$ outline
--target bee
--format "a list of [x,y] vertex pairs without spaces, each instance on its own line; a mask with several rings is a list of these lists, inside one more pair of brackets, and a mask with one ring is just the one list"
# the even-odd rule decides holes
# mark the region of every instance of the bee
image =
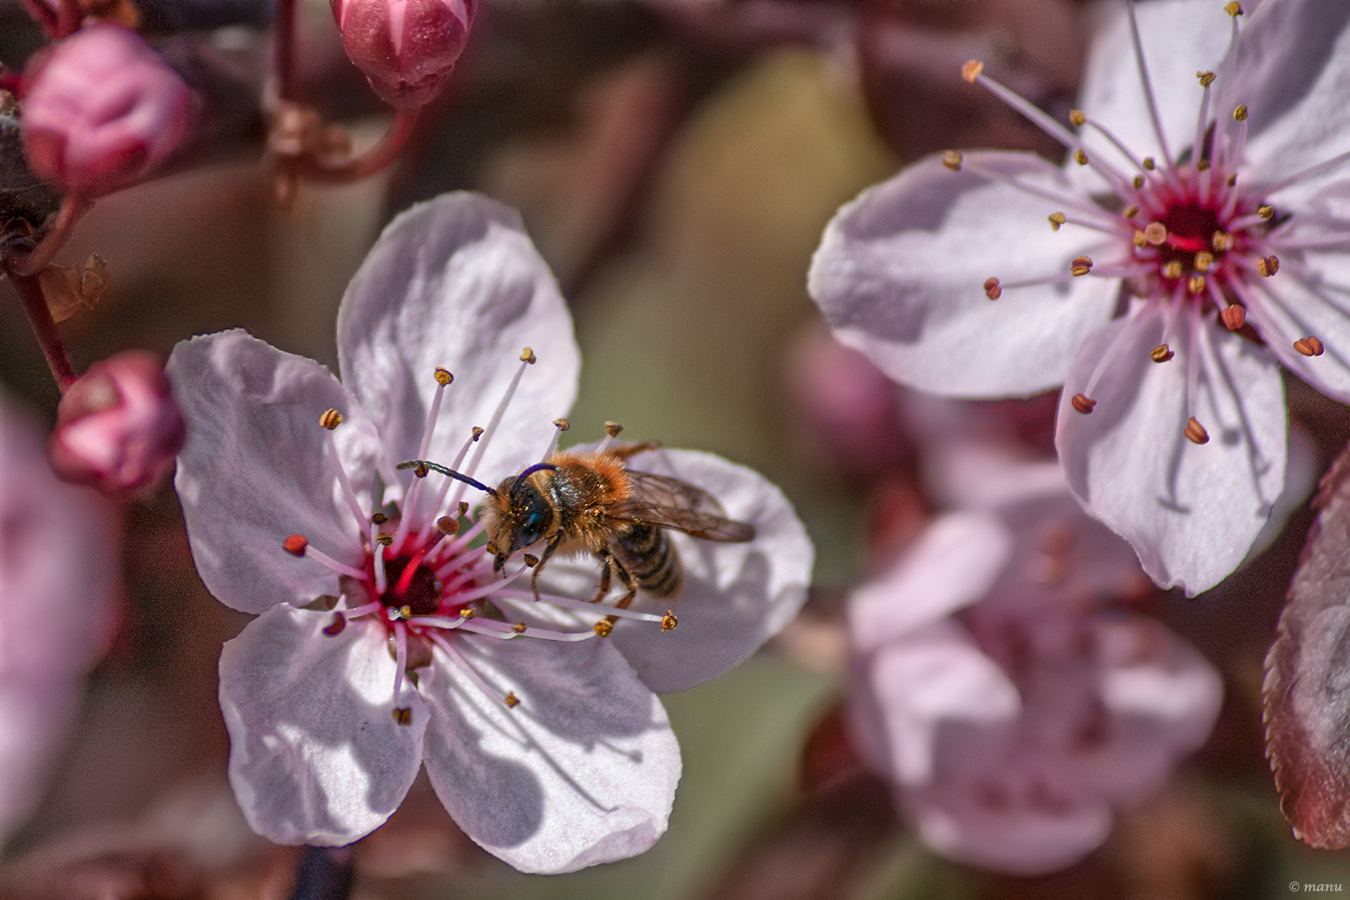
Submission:
[[666,530],[678,531],[699,539],[722,542],[749,542],[756,536],[753,524],[728,519],[719,501],[707,491],[676,478],[628,468],[628,458],[660,446],[652,443],[635,443],[589,451],[558,451],[493,488],[436,463],[418,460],[401,463],[398,468],[415,468],[420,476],[431,469],[483,490],[487,494],[486,513],[487,549],[494,557],[494,572],[500,573],[508,557],[515,552],[544,544],[532,571],[531,586],[538,597],[537,579],[545,565],[554,555],[593,554],[602,564],[594,603],[609,595],[614,579],[628,592],[616,604],[626,609],[640,589],[655,597],[675,598],[683,586],[684,570]]

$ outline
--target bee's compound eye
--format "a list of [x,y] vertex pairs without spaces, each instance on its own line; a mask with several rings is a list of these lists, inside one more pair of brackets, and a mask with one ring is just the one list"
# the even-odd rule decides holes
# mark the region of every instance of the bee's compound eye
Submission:
[[521,537],[525,546],[532,544],[541,538],[545,523],[545,518],[541,512],[535,510],[528,514],[522,524],[521,531]]

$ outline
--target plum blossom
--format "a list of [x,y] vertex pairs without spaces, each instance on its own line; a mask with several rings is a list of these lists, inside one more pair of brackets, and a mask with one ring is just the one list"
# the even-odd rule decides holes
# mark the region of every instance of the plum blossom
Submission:
[[671,603],[640,595],[630,609],[591,604],[600,571],[595,559],[549,561],[535,597],[523,553],[512,556],[499,579],[482,542],[485,523],[470,521],[467,483],[396,467],[407,460],[429,459],[491,484],[538,461],[555,447],[575,394],[580,362],[569,315],[551,276],[512,211],[474,195],[456,193],[415,207],[389,225],[351,283],[338,313],[339,380],[314,361],[284,353],[236,329],[179,343],[167,368],[189,427],[175,478],[198,572],[218,600],[257,617],[221,653],[220,701],[231,738],[230,781],[252,828],[278,842],[342,846],[374,830],[397,808],[422,764],[441,802],[473,841],[524,872],[559,873],[642,853],[664,833],[681,767],[679,749],[656,691],[681,690],[715,677],[741,661],[791,617],[804,600],[812,547],[782,493],[750,470],[695,451],[651,451],[634,457],[634,466],[689,480],[718,496],[729,516],[754,524],[759,536],[749,544],[712,544],[672,535],[685,564],[685,590]]
[[982,469],[969,474],[985,504],[945,515],[934,522],[903,559],[853,596],[848,613],[859,675],[850,713],[859,749],[871,766],[893,784],[899,804],[931,849],[961,862],[1015,874],[1042,874],[1072,865],[1106,840],[1115,815],[1160,790],[1178,760],[1204,743],[1220,708],[1221,683],[1217,672],[1194,650],[1155,621],[1123,610],[1116,602],[1149,586],[1127,544],[1079,510],[1054,463],[993,465],[987,457]]
[[62,483],[53,475],[43,457],[41,436],[36,425],[7,399],[0,399],[0,842],[35,808],[54,759],[53,750],[78,706],[85,671],[101,656],[111,636],[118,588],[116,522],[111,506],[89,490]]
[[1116,8],[1092,46],[1080,105],[1067,128],[992,79],[972,60],[963,73],[1025,114],[1071,151],[1062,168],[1029,154],[999,151],[949,152],[922,160],[844,207],[828,227],[811,269],[810,290],[841,339],[867,353],[895,379],[928,391],[967,398],[1026,395],[1063,385],[1055,441],[1071,490],[1083,505],[1133,545],[1145,570],[1157,583],[1199,593],[1226,577],[1247,554],[1285,483],[1287,419],[1280,363],[1331,397],[1350,402],[1350,236],[1344,163],[1350,160],[1350,118],[1343,96],[1350,56],[1350,9],[1335,0],[1280,0],[1244,10],[1215,0],[1162,0]]

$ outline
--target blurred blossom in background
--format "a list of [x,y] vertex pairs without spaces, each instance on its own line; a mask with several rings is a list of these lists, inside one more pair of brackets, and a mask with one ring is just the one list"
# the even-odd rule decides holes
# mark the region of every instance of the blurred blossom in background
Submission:
[[[443,0],[0,0],[0,88],[23,101],[0,103],[0,231],[0,382],[16,399],[0,408],[0,581],[0,686],[6,718],[0,721],[0,896],[7,898],[318,898],[517,900],[1014,900],[1220,900],[1288,896],[1290,882],[1350,884],[1350,859],[1297,841],[1281,813],[1261,734],[1263,665],[1313,517],[1304,497],[1350,439],[1347,410],[1296,374],[1335,360],[1336,346],[1261,375],[1291,423],[1284,493],[1263,534],[1223,556],[1228,578],[1195,597],[1153,587],[1131,548],[1074,501],[1054,455],[1060,392],[1020,393],[1058,383],[1073,362],[977,402],[901,388],[867,355],[839,344],[807,291],[807,272],[831,218],[863,191],[934,152],[1010,148],[1038,170],[1059,171],[1065,148],[960,71],[970,58],[1065,128],[1102,61],[1132,58],[1127,28],[1089,54],[1103,23],[1123,23],[1120,4],[1090,0],[641,0],[448,3]],[[446,812],[454,788],[405,766],[406,794],[330,852],[278,845],[253,832],[230,785],[231,734],[220,708],[222,646],[254,638],[257,607],[216,601],[201,582],[166,465],[178,447],[177,412],[235,434],[243,419],[192,386],[196,406],[170,401],[206,375],[171,369],[168,395],[158,361],[193,336],[239,328],[310,367],[376,383],[412,348],[463,343],[466,358],[489,351],[457,317],[381,336],[355,367],[332,340],[342,296],[385,225],[417,203],[464,189],[514,209],[568,308],[530,327],[571,319],[582,366],[575,398],[518,433],[524,459],[544,452],[554,430],[546,416],[568,415],[563,447],[593,441],[616,421],[625,440],[662,442],[675,466],[692,465],[731,509],[754,510],[732,476],[747,466],[780,488],[816,546],[809,588],[794,574],[790,602],[766,609],[710,591],[674,601],[675,631],[583,641],[635,693],[662,707],[682,765],[665,833],[639,856],[550,877],[524,875],[497,857],[538,852],[541,870],[627,855],[498,842],[484,851],[482,822]],[[1261,0],[1240,15],[1244,68],[1264,99],[1227,97],[1215,117],[1250,104],[1250,135],[1280,135],[1290,171],[1329,158],[1314,126],[1344,115],[1336,100],[1323,118],[1263,119],[1339,79],[1345,12],[1320,0]],[[1144,29],[1150,73],[1187,91],[1185,145],[1194,142],[1200,66],[1217,64],[1232,32],[1224,1],[1137,0],[1141,22],[1181,9],[1205,9],[1216,59],[1200,62],[1180,30]],[[991,243],[976,239],[902,257],[904,265],[978,269],[975,300],[997,311],[1014,308],[1015,289],[991,304],[982,290]],[[292,471],[316,476],[323,452],[276,429],[255,443]],[[754,544],[717,547],[735,586],[762,579]],[[597,560],[551,561],[556,586],[594,591]],[[216,503],[236,502],[210,451],[195,448],[192,465]],[[641,751],[593,736],[559,741],[577,761]],[[1027,216],[1037,241],[1056,239],[1043,204],[1022,197],[996,214]],[[988,353],[941,347],[943,372],[988,373]],[[1119,97],[1141,97],[1133,62],[1111,69]],[[941,231],[941,210],[896,212],[911,229]],[[876,281],[877,321],[908,297]],[[1307,201],[1334,225],[1340,185]],[[1296,253],[1283,249],[1273,284],[1300,271]],[[398,642],[376,667],[389,695]],[[512,795],[482,780],[481,809]],[[413,279],[417,246],[389,265]],[[64,51],[95,40],[105,48],[61,63]],[[695,574],[702,541],[679,539]],[[1225,332],[1255,358],[1271,350]],[[283,646],[275,663],[307,671]],[[475,386],[467,366],[447,391]],[[681,667],[722,677],[672,679]],[[596,763],[597,784],[624,777]],[[1300,26],[1259,31],[1263,17]],[[489,413],[501,392],[476,391]]]

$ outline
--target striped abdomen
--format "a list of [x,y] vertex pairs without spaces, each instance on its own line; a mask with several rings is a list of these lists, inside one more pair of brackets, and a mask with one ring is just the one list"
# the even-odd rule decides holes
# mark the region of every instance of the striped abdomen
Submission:
[[632,579],[633,585],[656,597],[672,597],[680,591],[683,581],[683,571],[676,549],[666,532],[661,527],[634,524],[616,535],[609,546],[610,553]]

